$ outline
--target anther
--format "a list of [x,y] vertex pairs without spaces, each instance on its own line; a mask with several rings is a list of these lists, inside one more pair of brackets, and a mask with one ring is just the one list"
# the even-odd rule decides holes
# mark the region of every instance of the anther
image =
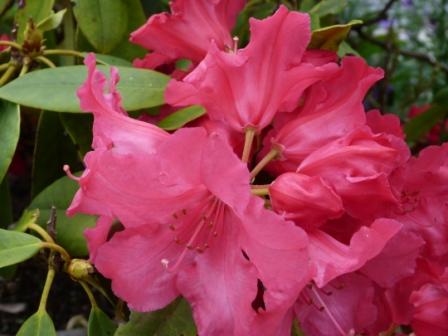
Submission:
[[161,260],[161,264],[166,268],[168,268],[169,262],[169,260],[164,258],[164,259]]

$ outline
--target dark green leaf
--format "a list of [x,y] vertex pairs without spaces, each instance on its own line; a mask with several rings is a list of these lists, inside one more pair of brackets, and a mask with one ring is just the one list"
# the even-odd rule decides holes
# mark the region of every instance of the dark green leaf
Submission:
[[41,247],[42,241],[36,237],[22,232],[0,229],[0,268],[7,266],[13,265],[21,262],[31,257],[37,253]]
[[16,336],[56,336],[56,331],[53,322],[51,318],[46,311],[39,311],[27,319],[18,332]]
[[[80,65],[78,66],[70,66],[34,71],[11,82],[0,88],[0,97],[19,104],[46,110],[60,112],[81,112],[76,92],[79,87],[86,79],[87,75],[87,71],[85,66]],[[164,103],[163,93],[169,77],[160,73],[148,70],[125,67],[118,67],[121,79],[118,89],[123,99],[123,106],[127,111],[137,110],[160,105]],[[108,72],[106,66],[97,66],[103,71]]]
[[405,126],[406,140],[412,143],[421,140],[423,136],[429,133],[429,131],[447,115],[448,115],[448,106],[433,105],[430,109],[423,113],[411,119]]
[[71,138],[82,158],[91,148],[92,136],[93,118],[91,114],[60,114],[60,118],[63,125],[66,131]]
[[91,44],[101,53],[108,53],[118,45],[126,35],[128,20],[127,9],[125,0],[75,0],[74,14],[81,30]]
[[63,168],[64,164],[68,164],[75,172],[83,168],[78,156],[77,150],[71,139],[64,129],[59,118],[59,114],[50,112],[42,112],[40,118],[37,131],[34,154],[32,186],[32,196],[36,195],[46,187],[56,180],[65,175]]
[[0,182],[2,181],[10,164],[16,148],[19,137],[20,129],[20,113],[19,106],[16,104],[1,100],[0,101]]
[[175,130],[196,119],[202,116],[206,113],[205,109],[202,106],[194,105],[193,106],[187,107],[179,110],[171,114],[159,122],[158,126],[166,130]]
[[75,193],[79,187],[77,183],[67,177],[63,177],[52,184],[39,194],[32,202],[29,208],[33,209],[37,208],[40,209],[40,215],[37,223],[45,228],[50,214],[51,206],[56,206],[57,211],[56,232],[57,230],[56,241],[68,251],[70,255],[78,257],[83,257],[87,255],[87,249],[85,240],[83,234],[84,229],[95,226],[96,217],[85,215],[76,215],[69,218],[65,213],[72,200]]
[[117,328],[117,326],[102,310],[97,307],[92,307],[89,317],[88,324],[88,336],[112,336]]
[[184,299],[178,299],[164,309],[151,313],[142,313],[132,312],[128,323],[119,326],[114,336],[154,335],[152,336],[177,336],[181,335],[186,336],[196,336],[196,330],[189,305]]
[[10,194],[8,182],[8,178],[6,178],[1,182],[0,183],[0,228],[5,228],[12,223],[13,220],[12,215],[12,210]]
[[23,41],[23,35],[27,22],[31,18],[35,24],[40,22],[48,17],[52,14],[52,9],[54,5],[55,0],[25,0],[25,6],[17,11],[16,16],[16,22],[19,26],[17,35],[17,39],[19,43]]

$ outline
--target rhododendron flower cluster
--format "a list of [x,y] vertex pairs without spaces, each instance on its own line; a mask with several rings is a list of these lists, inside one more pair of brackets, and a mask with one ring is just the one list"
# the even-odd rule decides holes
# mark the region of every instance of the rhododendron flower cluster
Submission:
[[263,20],[250,19],[251,38],[247,46],[241,49],[230,32],[245,1],[215,0],[176,0],[171,5],[171,13],[154,15],[130,39],[152,51],[134,65],[157,69],[181,59],[190,59],[191,65],[184,75],[174,74],[165,94],[166,103],[176,108],[200,103],[208,111],[204,117],[170,134],[149,122],[132,118],[122,109],[120,95],[116,88],[120,75],[112,68],[109,81],[96,67],[93,53],[85,58],[89,76],[78,92],[82,109],[94,115],[92,151],[85,156],[85,172],[77,180],[81,186],[67,212],[98,215],[97,227],[86,231],[91,260],[101,274],[112,280],[112,290],[134,310],[145,312],[163,308],[180,295],[191,305],[199,335],[290,335],[294,319],[306,335],[372,335],[393,330],[400,325],[409,325],[420,335],[447,335],[448,328],[448,146],[426,148],[418,157],[411,157],[398,118],[375,111],[366,112],[363,103],[366,92],[384,75],[381,69],[369,67],[361,57],[347,56],[341,59],[333,52],[307,49],[311,37],[310,16],[281,7],[273,15]]

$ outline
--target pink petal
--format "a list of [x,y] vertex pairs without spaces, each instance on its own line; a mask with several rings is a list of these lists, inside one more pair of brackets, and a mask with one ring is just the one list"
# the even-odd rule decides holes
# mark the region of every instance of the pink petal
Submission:
[[153,229],[147,226],[142,226],[134,229],[128,229],[118,233],[108,242],[99,248],[95,261],[96,268],[106,277],[112,279],[112,288],[115,294],[126,301],[131,309],[138,311],[149,311],[163,308],[180,294],[175,285],[176,273],[169,272],[164,264],[163,260],[177,257],[182,247],[173,242],[171,232],[167,229],[160,227]]
[[276,178],[269,188],[273,209],[287,219],[294,220],[296,224],[307,230],[311,230],[317,228],[328,220],[340,217],[344,212],[341,199],[320,177],[311,177],[297,173],[285,173]]
[[94,228],[87,229],[84,231],[84,235],[87,241],[89,253],[89,258],[91,262],[95,263],[98,248],[104,244],[107,240],[113,223],[113,219],[109,217],[105,216],[100,216]]
[[387,114],[383,115],[379,110],[369,110],[366,115],[367,119],[367,125],[371,128],[374,133],[385,133],[393,135],[399,138],[404,139],[404,132],[399,119],[396,115],[392,114]]
[[356,57],[344,57],[341,66],[334,75],[312,86],[307,95],[304,105],[298,112],[297,118],[275,129],[271,142],[282,149],[282,160],[274,163],[286,167],[297,167],[304,158],[314,151],[334,140],[347,134],[365,123],[365,113],[362,103],[365,96],[370,87],[383,76],[383,70],[369,67],[363,59]]
[[420,253],[421,248],[424,244],[424,241],[418,236],[410,232],[407,232],[402,229],[402,230],[389,240],[381,253],[374,258],[368,261],[360,271],[378,284],[383,287],[392,287],[398,281],[404,278],[404,277],[412,275],[415,271],[416,265],[416,260]]
[[131,34],[131,42],[141,45],[145,48],[166,56],[172,59],[177,59],[186,58],[198,63],[204,58],[212,40],[222,49],[232,48],[233,42],[230,33],[235,22],[238,14],[245,4],[245,0],[217,0],[213,1],[203,0],[176,0],[171,3],[171,14],[165,13],[157,14],[150,17],[146,24]]
[[285,111],[291,111],[296,107],[303,90],[326,75],[334,68],[335,64],[318,67],[308,63],[301,63],[301,59],[310,38],[309,16],[296,12],[289,12],[285,6],[281,6],[273,16],[263,20],[250,19],[252,36],[249,45],[244,49],[239,50],[235,53],[227,53],[219,50],[216,46],[211,49],[202,63],[181,82],[170,81],[165,96],[167,103],[174,105],[186,105],[194,103],[198,103],[206,107],[208,114],[212,119],[223,120],[240,133],[247,127],[254,127],[260,130],[268,125],[278,110]]
[[322,287],[330,281],[343,274],[352,272],[360,268],[369,260],[376,256],[382,251],[386,244],[401,228],[401,224],[393,220],[387,219],[378,219],[369,227],[363,227],[357,232],[353,236],[348,246],[339,242],[324,232],[317,230],[309,235],[310,243],[309,248],[311,261],[316,266],[316,273],[313,278],[318,287]]

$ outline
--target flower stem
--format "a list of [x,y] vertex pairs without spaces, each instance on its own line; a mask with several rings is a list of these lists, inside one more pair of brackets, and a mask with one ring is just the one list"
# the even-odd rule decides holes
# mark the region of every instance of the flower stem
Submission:
[[13,75],[16,70],[16,66],[11,64],[7,67],[7,68],[5,72],[0,78],[0,86],[2,86],[8,82],[8,81]]
[[85,58],[85,54],[81,52],[73,50],[59,49],[48,49],[50,50],[45,50],[43,51],[43,55],[54,55],[69,56],[73,56],[81,58]]
[[48,248],[54,251],[59,253],[66,262],[67,264],[70,262],[71,258],[67,251],[62,247],[54,243],[48,242],[44,242],[41,244],[41,248]]
[[44,56],[38,56],[34,58],[36,59],[34,60],[38,60],[37,61],[46,65],[51,68],[56,68],[56,65],[50,60]]
[[19,50],[22,50],[22,46],[19,44],[15,42],[11,41],[0,41],[0,46],[7,46],[15,48]]
[[269,189],[267,188],[255,188],[251,189],[252,194],[258,196],[264,196],[269,195]]
[[40,226],[36,224],[32,223],[27,225],[27,228],[32,230],[36,232],[47,242],[53,244],[55,244],[55,242],[51,236]]
[[42,293],[40,303],[38,309],[41,312],[46,310],[46,305],[51,287],[55,276],[55,271],[54,269],[50,264],[49,267],[44,287]]
[[3,63],[5,64],[1,64],[0,67],[0,71],[3,71],[7,69],[10,65],[10,63]]
[[79,281],[80,285],[82,286],[88,297],[92,307],[97,307],[97,303],[93,294],[91,290],[84,281]]
[[247,127],[245,131],[245,140],[243,152],[242,156],[242,160],[245,164],[246,163],[249,161],[250,154],[252,147],[253,142],[255,135],[255,129],[251,127]]
[[255,166],[255,168],[250,172],[251,178],[253,178],[258,175],[258,174],[267,164],[273,160],[278,156],[280,152],[278,149],[274,148]]
[[103,288],[100,284],[97,283],[93,278],[89,276],[90,277],[85,278],[85,282],[87,283],[99,291],[107,300],[112,306],[116,306],[114,302]]

